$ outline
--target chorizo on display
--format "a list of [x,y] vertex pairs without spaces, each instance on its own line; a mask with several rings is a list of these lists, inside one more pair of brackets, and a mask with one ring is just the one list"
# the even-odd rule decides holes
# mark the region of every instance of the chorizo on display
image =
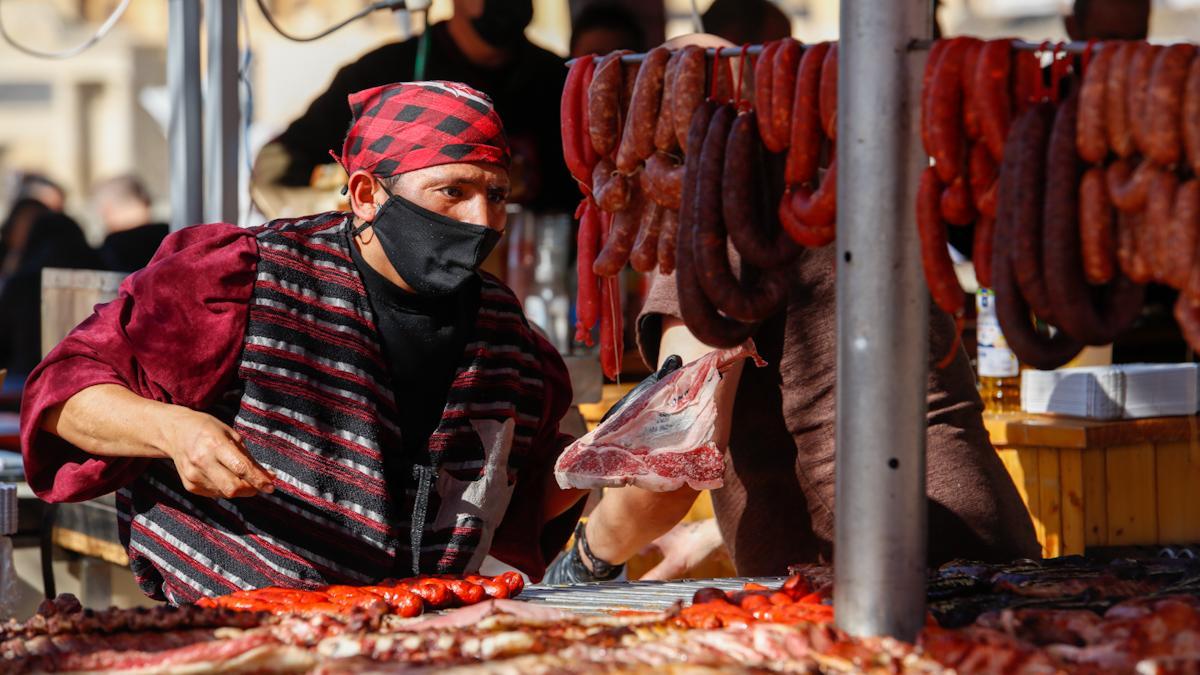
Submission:
[[1182,157],[1182,138],[1181,127],[1184,90],[1189,68],[1195,53],[1195,46],[1188,44],[1174,44],[1161,49],[1153,64],[1146,94],[1145,114],[1147,126],[1144,153],[1153,161],[1164,166],[1175,165]]
[[790,262],[801,250],[772,217],[775,213],[761,145],[755,133],[756,113],[752,111],[735,118],[727,141],[722,181],[722,209],[729,238],[745,263],[762,268],[773,268]]
[[623,71],[620,58],[623,52],[617,51],[601,57],[596,63],[592,81],[588,89],[588,108],[589,124],[588,129],[592,145],[598,155],[605,158],[611,157],[616,148],[621,133],[620,106],[621,90],[623,86]]
[[655,134],[662,96],[665,70],[671,55],[667,47],[659,46],[647,53],[638,71],[623,133],[616,157],[616,169],[627,174],[634,172],[642,161],[651,156],[655,149]]
[[775,54],[783,45],[783,41],[774,41],[764,45],[755,62],[754,75],[754,96],[755,104],[762,114],[757,117],[759,128],[759,134],[765,146],[772,152],[780,152],[784,147],[784,142],[776,137],[772,118],[770,112],[775,94],[773,90],[774,84],[774,76]]
[[831,44],[825,42],[807,47],[801,58],[793,96],[790,138],[785,169],[785,182],[791,186],[810,182],[816,177],[819,165],[823,135],[819,105],[819,90],[824,59]]

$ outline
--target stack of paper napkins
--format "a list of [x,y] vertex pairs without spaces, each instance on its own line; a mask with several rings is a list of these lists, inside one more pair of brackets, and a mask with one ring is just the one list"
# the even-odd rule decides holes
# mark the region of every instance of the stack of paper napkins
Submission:
[[18,509],[17,488],[15,484],[9,483],[0,483],[0,536],[10,535],[16,533],[18,528]]
[[1195,414],[1200,406],[1200,365],[1193,363],[1174,364],[1131,364],[1069,368],[1052,371],[1024,370],[1021,377],[1021,403],[1023,411],[1035,413],[1051,413],[1098,419],[1137,418]]

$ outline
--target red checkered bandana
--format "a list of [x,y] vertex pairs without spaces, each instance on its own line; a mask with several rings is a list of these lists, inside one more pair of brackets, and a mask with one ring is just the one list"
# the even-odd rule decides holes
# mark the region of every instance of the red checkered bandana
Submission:
[[423,81],[387,85],[361,91],[348,96],[353,122],[344,142],[340,162],[348,174],[363,169],[383,178],[436,165],[464,162],[482,162],[509,166],[510,154],[503,127],[490,99],[484,94],[461,83],[445,81]]

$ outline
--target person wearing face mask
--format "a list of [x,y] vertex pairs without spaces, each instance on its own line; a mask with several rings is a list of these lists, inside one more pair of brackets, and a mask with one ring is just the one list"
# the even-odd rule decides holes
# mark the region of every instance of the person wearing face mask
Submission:
[[336,189],[313,189],[314,176],[329,175],[320,168],[331,167],[327,149],[336,145],[350,120],[344,102],[350,93],[402,80],[444,80],[462,82],[490,96],[506,125],[512,159],[510,201],[538,211],[572,212],[578,193],[562,161],[559,116],[559,98],[567,71],[560,57],[531,43],[523,34],[533,15],[532,0],[454,0],[452,18],[431,25],[421,36],[376,48],[341,68],[327,88],[312,101],[306,111],[257,155],[250,192],[258,208],[270,217],[288,217],[336,208],[341,199]]
[[551,469],[569,438],[557,430],[573,396],[564,363],[552,346],[530,327],[510,289],[477,268],[504,232],[511,155],[500,119],[487,96],[460,83],[426,81],[380,86],[349,96],[352,124],[335,159],[347,170],[350,212],[329,212],[242,229],[230,224],[198,225],[169,235],[149,265],[124,281],[117,299],[98,308],[32,372],[24,392],[21,431],[27,481],[42,500],[79,501],[117,490],[118,521],[137,581],[149,596],[176,604],[246,588],[366,583],[418,574],[476,572],[489,555],[537,579],[571,533],[582,492],[557,488]]

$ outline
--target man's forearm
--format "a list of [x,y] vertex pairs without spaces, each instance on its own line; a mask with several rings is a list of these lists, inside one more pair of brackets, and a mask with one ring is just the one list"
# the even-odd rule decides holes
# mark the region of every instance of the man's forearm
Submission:
[[561,515],[571,508],[581,499],[586,497],[588,491],[571,488],[564,489],[559,487],[552,471],[547,474],[544,492],[543,514],[546,521],[551,520]]
[[161,431],[163,418],[170,415],[175,406],[146,399],[119,385],[105,384],[85,388],[60,405],[48,409],[42,420],[41,428],[63,439],[88,453],[101,456],[162,458],[167,456]]

